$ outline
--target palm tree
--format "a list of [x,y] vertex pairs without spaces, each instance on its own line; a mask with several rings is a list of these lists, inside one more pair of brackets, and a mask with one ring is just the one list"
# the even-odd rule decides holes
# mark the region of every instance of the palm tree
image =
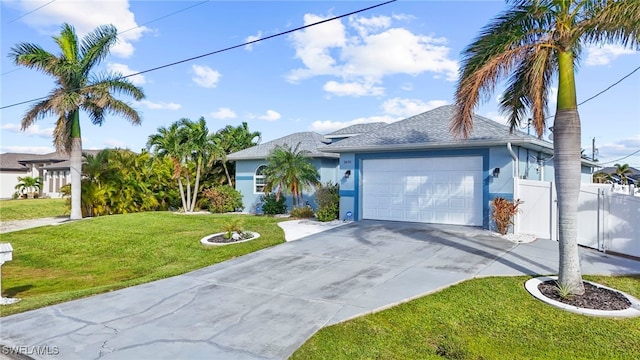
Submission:
[[[210,163],[209,159],[213,152],[213,139],[208,130],[205,119],[201,117],[196,123],[185,117],[173,123],[168,128],[162,127],[158,128],[158,133],[150,135],[147,142],[147,149],[152,150],[161,157],[170,157],[174,164],[174,172],[173,176],[178,182],[184,212],[194,212],[197,201],[197,195],[199,191],[200,179],[203,165]],[[191,168],[195,168],[195,182],[192,189],[191,182]]]
[[56,79],[56,86],[45,99],[34,104],[27,112],[22,120],[22,130],[26,129],[38,120],[52,115],[57,117],[54,133],[54,144],[57,150],[70,154],[71,186],[72,202],[70,219],[82,219],[80,194],[82,167],[82,144],[80,126],[80,111],[85,110],[93,124],[102,125],[107,114],[121,115],[134,124],[138,124],[142,121],[136,110],[126,103],[113,97],[112,93],[122,94],[132,96],[138,101],[145,97],[142,89],[134,85],[128,80],[115,73],[92,74],[92,69],[96,66],[109,54],[109,50],[117,42],[117,29],[111,25],[100,26],[83,38],[80,42],[73,27],[65,22],[59,35],[52,37],[62,52],[57,56],[48,52],[38,45],[29,43],[20,43],[12,48],[10,54],[16,65],[20,65],[38,70]]
[[577,243],[577,210],[580,176],[580,144],[581,134],[574,76],[584,46],[614,43],[636,47],[640,44],[640,1],[574,0],[512,0],[508,9],[498,16],[481,30],[480,34],[464,51],[455,97],[457,109],[451,124],[451,131],[466,138],[472,130],[473,112],[481,97],[487,99],[500,81],[508,76],[507,85],[500,103],[501,110],[509,116],[508,121],[512,130],[519,126],[522,119],[533,118],[532,124],[539,138],[545,133],[549,90],[556,75],[558,83],[557,106],[553,125],[555,178],[558,197],[559,229],[559,284],[574,294],[584,293]]
[[261,141],[261,132],[257,131],[253,132],[250,131],[246,122],[243,122],[242,124],[236,127],[229,125],[217,132],[214,138],[216,148],[222,163],[229,186],[233,186],[232,180],[230,175],[229,166],[227,163],[227,155],[256,145]]
[[592,179],[594,183],[607,183],[611,182],[612,178],[611,175],[603,172],[597,172],[593,174]]
[[632,170],[630,169],[628,164],[620,164],[616,163],[614,166],[616,167],[615,173],[620,179],[621,184],[626,185],[628,184],[628,179],[627,175],[631,175],[632,174]]
[[32,193],[36,190],[40,189],[42,185],[42,178],[40,177],[24,176],[26,177],[18,177],[19,183],[14,188],[23,194],[26,189],[27,193]]
[[267,164],[264,172],[266,180],[265,188],[265,192],[270,192],[276,189],[276,200],[279,200],[280,196],[283,192],[292,194],[293,207],[297,207],[298,203],[302,201],[302,191],[319,184],[319,175],[317,170],[308,157],[309,151],[299,150],[300,142],[293,149],[286,144],[275,147],[267,158]]

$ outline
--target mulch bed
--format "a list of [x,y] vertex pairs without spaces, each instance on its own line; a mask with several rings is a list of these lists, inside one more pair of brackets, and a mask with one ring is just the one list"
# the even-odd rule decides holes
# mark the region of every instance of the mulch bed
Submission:
[[618,310],[623,310],[631,307],[631,302],[622,294],[618,292],[596,286],[586,282],[583,282],[585,289],[584,295],[575,295],[568,298],[561,298],[555,281],[547,281],[538,285],[539,291],[545,296],[553,300],[577,307],[589,309],[609,311]]
[[240,238],[236,239],[232,238],[225,238],[223,234],[207,238],[206,241],[210,243],[231,243],[245,240],[250,239],[254,237],[254,234],[250,232],[243,232]]

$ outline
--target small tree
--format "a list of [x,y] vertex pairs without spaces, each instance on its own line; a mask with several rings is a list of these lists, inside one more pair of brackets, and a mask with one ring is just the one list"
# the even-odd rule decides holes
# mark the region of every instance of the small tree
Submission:
[[29,194],[29,193],[33,193],[41,188],[42,184],[42,177],[36,177],[26,176],[24,177],[18,177],[19,183],[14,188],[24,195],[25,191]]
[[319,185],[315,194],[318,207],[317,215],[318,220],[325,222],[334,220],[339,217],[339,185],[328,181],[325,185]]
[[275,191],[277,201],[282,193],[291,193],[294,207],[301,203],[303,190],[316,186],[319,182],[319,173],[308,157],[309,151],[299,149],[301,143],[298,143],[293,149],[286,144],[276,147],[270,154],[267,159],[267,165],[265,169],[266,182],[265,187],[265,192]]

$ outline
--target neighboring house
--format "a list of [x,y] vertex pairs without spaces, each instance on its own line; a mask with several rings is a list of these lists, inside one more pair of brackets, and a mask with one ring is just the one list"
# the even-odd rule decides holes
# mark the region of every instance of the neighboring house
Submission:
[[[70,182],[70,174],[69,155],[56,152],[45,154],[9,153],[0,154],[0,198],[4,199],[11,198],[16,191],[15,187],[19,182],[18,177],[23,177],[27,176],[36,177],[41,177],[43,180],[42,187],[39,192],[39,196],[57,197],[61,197],[60,188]],[[86,150],[83,153],[95,154],[102,150]]]
[[[322,184],[330,181],[336,183],[338,174],[338,154],[323,152],[318,151],[319,146],[327,145],[330,141],[320,134],[313,132],[303,132],[290,135],[227,155],[227,159],[236,162],[235,187],[243,196],[244,211],[255,213],[260,212],[261,198],[264,193],[265,179],[263,173],[266,163],[266,159],[273,149],[277,146],[287,145],[293,148],[300,144],[298,149],[308,151],[312,162],[318,170]],[[303,203],[308,202],[315,209],[314,191],[305,191],[303,195]],[[292,208],[291,196],[287,196],[288,211]]]
[[[640,180],[640,170],[633,167],[627,168],[631,171],[630,174],[626,175],[629,184],[637,184]],[[615,174],[617,169],[616,167],[605,167],[595,172],[595,174],[599,173],[603,173],[611,175],[614,182],[617,183],[621,183],[619,176]]]
[[[521,132],[510,133],[509,128],[489,119],[474,114],[474,128],[467,140],[457,138],[450,133],[450,123],[454,110],[454,106],[444,106],[319,148],[322,152],[340,153],[339,174],[351,174],[340,179],[340,218],[357,220],[368,219],[465,225],[489,227],[490,201],[498,196],[514,200],[514,177],[550,181],[554,180],[553,144]],[[596,163],[582,159],[582,182],[591,182],[591,169]]]

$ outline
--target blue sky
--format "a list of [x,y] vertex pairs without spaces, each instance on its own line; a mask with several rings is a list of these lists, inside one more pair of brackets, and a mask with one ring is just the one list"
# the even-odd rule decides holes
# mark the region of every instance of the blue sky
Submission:
[[[144,147],[149,135],[181,118],[197,119],[203,115],[212,131],[246,121],[252,131],[262,131],[264,142],[298,131],[329,132],[351,124],[378,121],[393,122],[452,102],[460,53],[486,23],[505,7],[502,1],[404,1],[400,0],[359,14],[246,46],[133,77],[146,93],[146,99],[139,103],[127,98],[143,117],[143,125],[135,126],[118,117],[108,117],[102,127],[92,125],[86,116],[81,118],[84,148],[120,147],[138,151]],[[7,55],[11,47],[20,42],[38,43],[49,51],[58,53],[51,36],[58,33],[63,22],[71,23],[81,36],[102,24],[113,23],[120,32],[120,41],[98,70],[112,70],[127,75],[269,36],[321,20],[381,3],[368,1],[134,1],[2,0],[1,5],[1,107],[47,95],[54,85],[52,79],[34,70],[15,67]],[[582,122],[582,146],[590,155],[594,136],[600,162],[614,161],[640,150],[640,70],[617,85],[579,108]],[[591,97],[640,66],[640,52],[613,45],[585,49],[576,79],[579,102]],[[30,104],[0,109],[0,152],[28,152],[41,153],[53,151],[51,136],[55,118],[44,118],[25,131],[20,131],[20,121]],[[477,110],[478,114],[503,122],[497,108],[499,90]],[[639,153],[619,161],[640,168]]]

